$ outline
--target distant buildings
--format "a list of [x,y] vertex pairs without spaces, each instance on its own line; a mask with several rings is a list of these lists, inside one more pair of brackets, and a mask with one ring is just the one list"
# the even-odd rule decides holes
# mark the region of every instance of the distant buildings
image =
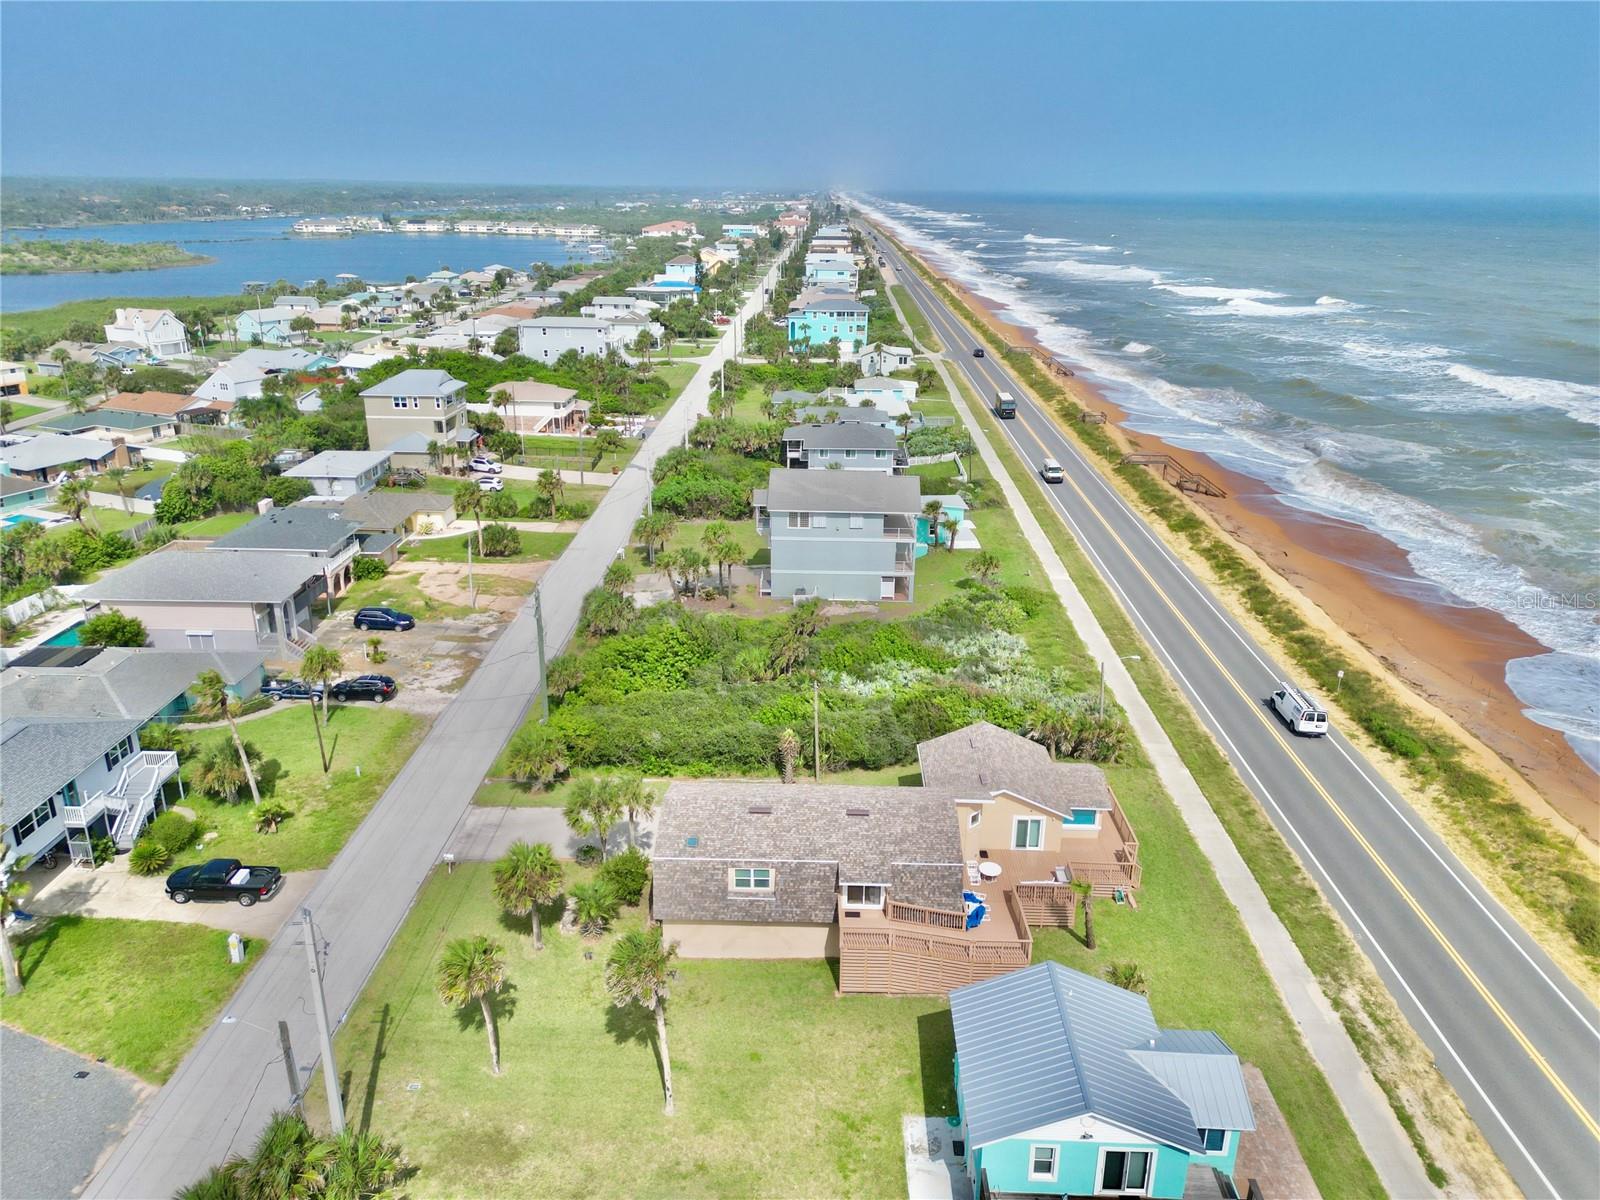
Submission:
[[537,316],[517,323],[520,354],[540,362],[552,362],[570,350],[582,356],[602,356],[613,350],[621,353],[631,350],[631,345],[641,329],[651,327],[646,323],[632,323],[622,318],[547,316]]
[[804,282],[807,287],[838,288],[854,292],[858,284],[858,270],[851,256],[832,253],[808,253],[804,263]]
[[641,231],[640,237],[662,237],[693,238],[699,236],[696,225],[691,222],[680,220],[673,220],[652,225],[646,226]]
[[115,320],[103,327],[106,341],[136,346],[157,360],[190,354],[190,343],[187,331],[170,309],[154,309],[120,308],[115,310]]
[[22,363],[5,361],[0,363],[0,399],[8,399],[28,395],[28,390],[26,368]]
[[291,345],[303,340],[303,335],[290,328],[295,319],[308,316],[308,310],[276,306],[259,310],[247,310],[238,314],[234,319],[235,336],[238,341],[263,343],[269,345]]

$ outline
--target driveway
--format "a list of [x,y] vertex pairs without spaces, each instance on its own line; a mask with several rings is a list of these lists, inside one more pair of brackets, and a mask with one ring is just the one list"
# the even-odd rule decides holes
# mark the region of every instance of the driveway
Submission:
[[[505,626],[506,612],[496,610],[503,599],[513,611],[524,602],[521,593],[505,597],[479,594],[479,611],[460,618],[420,618],[414,630],[380,634],[385,661],[376,665],[367,659],[367,641],[373,635],[358,629],[341,613],[321,624],[315,634],[318,643],[341,651],[345,678],[373,671],[394,677],[399,689],[392,703],[402,710],[435,716],[444,709],[481,662]],[[453,575],[466,572],[464,564],[417,562],[396,563],[390,573],[418,579],[425,592],[449,603],[467,604],[464,580],[458,597],[454,590]],[[511,564],[511,567],[544,569],[548,564]],[[484,570],[480,568],[478,582],[487,587]]]
[[280,891],[269,900],[245,909],[236,903],[194,901],[186,905],[175,904],[165,896],[165,874],[141,878],[128,873],[126,855],[93,870],[64,863],[49,873],[48,881],[40,880],[38,870],[26,873],[35,890],[23,903],[24,910],[36,916],[75,915],[197,924],[237,933],[264,943],[274,937],[322,877],[323,870],[287,873]]
[[0,1128],[4,1128],[5,1148],[0,1160],[0,1200],[37,1200],[75,1195],[132,1121],[140,1103],[153,1089],[130,1075],[11,1028],[0,1025],[0,1058],[5,1068],[5,1086],[0,1091]]

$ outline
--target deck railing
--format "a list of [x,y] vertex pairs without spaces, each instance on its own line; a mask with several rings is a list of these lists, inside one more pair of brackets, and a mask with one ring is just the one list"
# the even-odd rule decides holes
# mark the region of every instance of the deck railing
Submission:
[[965,931],[965,914],[952,911],[914,905],[891,900],[888,905],[887,915],[891,920],[927,926]]
[[1112,822],[1124,845],[1126,855],[1130,861],[1136,862],[1138,854],[1138,840],[1119,805],[1114,802],[1110,812]]

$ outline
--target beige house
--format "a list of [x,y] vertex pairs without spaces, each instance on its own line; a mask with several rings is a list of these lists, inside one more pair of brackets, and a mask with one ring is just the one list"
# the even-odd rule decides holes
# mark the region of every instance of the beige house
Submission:
[[374,450],[386,449],[410,435],[419,434],[432,443],[468,445],[476,438],[468,424],[465,399],[466,383],[452,378],[446,371],[412,368],[403,371],[361,392],[365,410],[369,447]]
[[489,389],[490,404],[468,406],[475,411],[494,411],[501,414],[508,431],[520,434],[577,434],[588,425],[589,402],[578,399],[576,391],[532,380],[500,382]]

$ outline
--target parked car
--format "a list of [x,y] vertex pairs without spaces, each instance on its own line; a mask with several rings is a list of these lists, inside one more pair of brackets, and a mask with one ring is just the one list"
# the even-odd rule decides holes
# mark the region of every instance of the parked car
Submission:
[[984,348],[980,346],[975,348],[973,351],[973,357],[978,358],[986,358],[986,352]]
[[415,627],[415,620],[413,616],[402,611],[387,607],[371,606],[359,609],[352,620],[356,628],[366,630],[407,631]]
[[283,877],[280,869],[273,866],[246,866],[236,859],[217,858],[198,865],[181,868],[169,875],[166,882],[166,893],[175,903],[184,904],[193,899],[236,900],[241,906],[249,907],[261,900],[270,898],[281,885]]
[[371,700],[381,703],[385,702],[397,692],[397,686],[393,678],[382,675],[369,674],[338,682],[333,685],[331,691],[332,698],[340,701]]
[[468,467],[470,471],[499,475],[503,470],[502,464],[486,456],[478,455],[468,460]]
[[295,679],[268,679],[262,684],[261,692],[275,701],[291,700],[322,699],[322,688]]
[[502,491],[505,485],[503,479],[495,475],[485,475],[476,477],[476,482],[480,490],[494,492]]

